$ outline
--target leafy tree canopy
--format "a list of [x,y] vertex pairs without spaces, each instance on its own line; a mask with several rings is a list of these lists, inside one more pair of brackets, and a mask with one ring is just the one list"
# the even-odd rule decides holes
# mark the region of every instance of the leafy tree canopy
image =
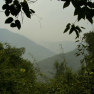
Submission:
[[6,43],[4,44],[0,43],[0,94],[20,94],[29,93],[27,94],[33,93],[34,86],[36,78],[34,69],[33,64],[29,61],[22,58],[23,53],[24,55],[25,50],[24,48],[20,48],[12,47],[8,44]]
[[84,38],[85,40],[88,45],[88,50],[90,55],[94,55],[94,40],[93,42],[94,38],[94,31],[87,33],[84,34]]

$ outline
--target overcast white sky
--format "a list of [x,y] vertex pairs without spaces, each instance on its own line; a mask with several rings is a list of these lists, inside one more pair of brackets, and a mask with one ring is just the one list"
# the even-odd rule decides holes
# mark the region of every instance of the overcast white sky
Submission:
[[[77,18],[76,16],[73,16],[74,12],[74,9],[71,4],[70,7],[63,9],[63,5],[64,3],[62,1],[52,0],[53,1],[49,0],[39,0],[35,3],[33,3],[29,4],[31,9],[35,10],[35,15],[32,16],[31,19],[28,19],[28,18],[24,16],[24,19],[21,29],[19,30],[15,28],[11,28],[8,24],[4,24],[6,18],[3,12],[0,12],[0,28],[4,28],[9,30],[15,33],[18,33],[27,37],[32,40],[36,42],[39,41],[49,41],[53,42],[58,41],[75,41],[75,37],[76,37],[75,33],[74,33],[70,35],[68,33],[64,34],[63,33],[64,30],[68,22],[70,23],[74,23]],[[86,19],[86,21],[82,20],[81,21],[76,23],[77,24],[81,26],[86,27],[86,29],[82,31],[84,32],[82,34],[86,32],[90,31],[94,28],[93,27]],[[4,0],[0,0],[0,10],[2,10],[2,6],[4,2]],[[36,16],[38,16],[42,18],[41,22],[40,20],[41,19]],[[20,15],[19,18],[21,21]],[[40,21],[41,23],[41,28],[40,25]]]

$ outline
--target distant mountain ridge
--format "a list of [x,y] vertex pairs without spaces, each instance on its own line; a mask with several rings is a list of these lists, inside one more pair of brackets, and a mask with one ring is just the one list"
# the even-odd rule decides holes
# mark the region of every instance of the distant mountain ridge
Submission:
[[[32,57],[29,55],[32,54],[34,58],[38,61],[42,60],[55,55],[55,53],[46,48],[41,46],[37,44],[31,40],[22,35],[15,33],[12,32],[6,29],[0,29],[0,42],[4,43],[5,42],[6,42],[13,46],[20,47],[25,47],[26,48],[26,52],[23,57],[26,59],[28,59],[32,61],[33,61]],[[28,54],[29,53],[31,54]]]
[[60,54],[62,52],[60,44],[62,45],[63,51],[65,53],[72,51],[76,48],[77,48],[77,44],[79,44],[74,42],[75,41],[66,41],[54,42],[40,41],[36,43],[54,52],[55,53]]

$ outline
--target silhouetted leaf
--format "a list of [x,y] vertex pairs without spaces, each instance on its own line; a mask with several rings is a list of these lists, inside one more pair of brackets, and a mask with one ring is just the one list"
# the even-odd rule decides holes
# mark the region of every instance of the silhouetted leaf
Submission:
[[64,3],[63,8],[64,8],[68,7],[70,4],[70,0],[68,0]]
[[20,4],[16,4],[15,7],[16,7],[15,12],[15,16],[17,16],[21,10],[21,5]]
[[6,19],[5,23],[7,24],[8,22],[8,24],[12,22],[14,20],[12,19],[14,18],[10,17]]
[[79,40],[78,40],[74,42],[79,42]]
[[15,23],[18,29],[20,29],[21,28],[21,24],[19,20],[15,20]]
[[77,49],[80,51],[82,51],[82,49]]
[[74,12],[74,16],[79,14],[79,13],[81,9],[80,7],[76,7]]
[[30,11],[28,13],[25,8],[22,8],[24,12],[28,18],[31,18]]
[[70,27],[71,24],[69,22],[66,26],[66,27]]
[[4,4],[2,7],[3,10],[8,9],[9,9],[9,5],[8,4]]
[[[77,0],[76,4],[77,8],[79,6],[81,6],[85,4],[83,1],[84,0]],[[85,0],[85,1],[86,1],[87,0]]]
[[91,2],[87,2],[87,4],[90,8],[94,8],[94,4]]
[[78,21],[80,21],[82,17],[81,14],[78,14]]
[[84,8],[77,8],[79,9],[75,10],[75,13],[73,14],[78,15],[78,20],[79,22],[82,18],[85,19],[86,11],[86,7],[82,7]]
[[5,15],[8,16],[9,16],[10,12],[10,11],[6,9],[5,11]]
[[79,47],[82,45],[77,45],[79,49]]
[[86,11],[86,7],[81,8],[81,11],[79,13],[79,15],[83,16],[80,18],[83,18],[85,21]]
[[79,53],[78,52],[76,53],[75,54],[75,55]]
[[[90,20],[91,20],[94,16],[94,9],[91,9],[87,7],[86,9],[87,9],[86,15],[86,19]],[[90,21],[90,22],[91,22],[92,21]],[[91,19],[90,19],[90,18],[91,18]]]
[[86,47],[83,43],[82,45],[85,49],[87,46]]
[[15,13],[16,9],[14,4],[13,3],[10,7],[10,11],[13,16],[15,15]]
[[86,28],[82,27],[80,28],[84,29]]
[[71,2],[76,9],[76,2],[73,0]]
[[90,23],[93,24],[93,22],[92,18],[87,18]]
[[71,34],[75,29],[74,23],[71,27],[71,30],[70,28],[69,34]]
[[13,6],[14,5],[16,9],[15,10],[15,16],[17,16],[21,10],[21,6],[19,2],[16,0],[13,2]]
[[80,32],[78,33],[82,32],[82,31],[79,26],[76,26],[76,29]]
[[82,55],[85,53],[81,52]]
[[18,0],[14,0],[13,2],[15,5],[19,4]]
[[15,23],[11,23],[10,26],[12,27],[16,27],[16,24]]
[[75,38],[79,38],[79,33],[75,28],[75,32],[77,37]]
[[86,19],[92,24],[93,24],[93,20],[92,19],[94,15],[94,9],[91,9],[87,7]]
[[77,54],[76,57],[80,55],[81,54]]
[[5,0],[6,4],[12,3],[12,0]]
[[66,33],[70,28],[71,27],[66,27],[66,28],[63,33]]
[[66,33],[70,28],[70,24],[69,22],[66,26],[66,28],[63,33]]
[[35,11],[31,9],[30,10],[31,15],[33,13],[35,13]]
[[21,2],[22,8],[24,12],[28,18],[32,18],[31,17],[28,4],[24,2]]
[[77,52],[76,54],[75,52],[76,57],[80,55],[81,54]]

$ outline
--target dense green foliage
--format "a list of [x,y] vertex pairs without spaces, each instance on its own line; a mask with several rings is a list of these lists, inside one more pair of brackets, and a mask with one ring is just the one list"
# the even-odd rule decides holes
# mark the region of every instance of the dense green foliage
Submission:
[[88,49],[87,49],[89,53],[89,54],[94,55],[94,40],[93,42],[94,38],[94,32],[92,31],[93,32],[86,33],[84,34],[84,38],[85,40],[88,45]]
[[35,83],[36,78],[34,69],[33,65],[30,61],[26,60],[25,60],[21,57],[23,53],[24,55],[25,49],[23,48],[19,48],[11,47],[9,44],[5,43],[4,46],[1,42],[0,45],[0,94],[23,94],[27,93],[29,94],[34,92],[31,90],[35,89],[33,87]]
[[[24,55],[25,50],[24,48],[20,48],[12,47],[8,44],[6,43],[4,44],[0,43],[0,93],[3,94],[40,94],[94,94],[94,73],[94,59],[92,58],[94,55],[93,53],[91,54],[86,55],[86,61],[82,62],[81,68],[77,71],[74,72],[71,68],[67,66],[66,58],[65,58],[63,54],[63,59],[61,63],[57,60],[54,64],[53,67],[55,71],[55,74],[53,74],[53,78],[49,79],[51,78],[46,77],[46,75],[39,71],[37,67],[35,68],[31,62],[22,58],[23,53]],[[92,32],[85,34],[86,37],[84,38],[87,43],[89,42],[86,41],[88,37],[87,36]],[[38,77],[36,76],[40,76],[40,80]],[[87,47],[88,48],[90,46],[87,46]],[[90,37],[92,37],[91,34]],[[91,44],[87,44],[89,45]],[[89,51],[91,51],[90,49]]]

